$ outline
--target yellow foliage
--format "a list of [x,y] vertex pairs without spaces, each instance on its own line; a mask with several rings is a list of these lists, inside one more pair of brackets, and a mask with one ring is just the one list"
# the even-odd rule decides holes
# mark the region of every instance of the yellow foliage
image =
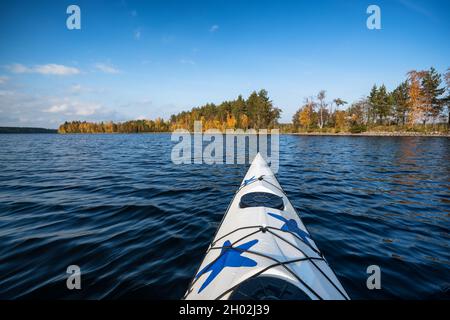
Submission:
[[228,129],[234,129],[236,125],[237,122],[233,115],[228,114],[227,116],[226,127]]
[[307,106],[303,108],[299,115],[299,121],[302,126],[308,129],[310,126],[312,122],[312,109],[308,106]]
[[408,73],[409,79],[409,100],[408,102],[410,110],[408,114],[408,124],[411,128],[422,115],[423,95],[421,85],[421,80],[423,76],[423,72],[412,71]]
[[240,125],[242,129],[247,129],[249,125],[249,119],[247,115],[246,114],[242,114],[240,117]]
[[342,130],[343,130],[345,126],[345,122],[346,112],[344,111],[337,110],[335,114],[335,125],[337,129]]

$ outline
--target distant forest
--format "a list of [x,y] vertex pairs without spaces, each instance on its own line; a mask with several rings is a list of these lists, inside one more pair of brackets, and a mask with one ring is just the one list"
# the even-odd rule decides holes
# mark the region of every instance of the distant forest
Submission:
[[53,129],[38,128],[30,127],[0,127],[0,133],[3,134],[8,133],[12,134],[23,133],[57,133],[57,130]]
[[350,104],[339,97],[329,99],[325,90],[321,90],[316,96],[307,98],[292,118],[292,123],[284,124],[279,123],[281,109],[274,106],[266,90],[251,93],[247,100],[239,95],[236,100],[222,102],[218,105],[211,103],[172,115],[168,121],[160,118],[153,120],[136,120],[118,123],[108,122],[95,123],[75,121],[62,124],[58,129],[58,133],[128,133],[167,132],[182,128],[192,131],[194,121],[201,121],[203,130],[214,128],[222,130],[231,129],[265,129],[280,128],[281,132],[288,133],[306,132],[337,133],[343,132],[358,133],[368,131],[412,131],[427,132],[431,131],[448,132],[450,128],[450,67],[444,74],[440,74],[433,68],[420,71],[413,70],[407,73],[405,81],[401,83],[390,92],[384,84],[374,85],[368,95]]
[[271,129],[279,126],[278,120],[281,114],[281,110],[273,106],[273,102],[269,99],[267,90],[262,90],[258,92],[253,92],[246,100],[240,95],[236,100],[223,102],[219,105],[209,104],[176,114],[171,116],[168,121],[158,118],[154,120],[134,120],[120,123],[106,122],[95,123],[75,121],[73,122],[66,122],[60,126],[58,131],[61,133],[132,133],[155,132],[166,132],[182,128],[193,131],[194,121],[202,121],[203,129],[205,130],[213,128],[222,130],[239,128],[246,129],[250,128],[259,129]]

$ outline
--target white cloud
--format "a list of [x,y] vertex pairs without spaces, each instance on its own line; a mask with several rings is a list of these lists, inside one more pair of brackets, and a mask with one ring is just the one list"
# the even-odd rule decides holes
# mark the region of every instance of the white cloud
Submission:
[[80,73],[80,72],[77,68],[54,64],[49,64],[45,65],[35,66],[35,72],[42,74],[63,75],[71,75]]
[[96,65],[95,63],[95,68],[100,71],[105,73],[112,74],[116,74],[120,72],[120,71],[113,66],[108,64],[102,63],[97,63]]
[[0,97],[3,96],[11,96],[15,94],[15,92],[10,90],[0,90]]
[[89,116],[93,115],[102,108],[102,105],[97,103],[84,102],[76,101],[72,101],[68,99],[65,99],[66,101],[62,103],[53,105],[49,108],[43,110],[43,112],[52,113],[59,113],[70,116],[72,115],[81,116]]
[[68,109],[68,105],[66,104],[62,104],[58,105],[54,105],[47,109],[42,110],[45,112],[52,113],[60,113],[66,111]]
[[31,67],[26,66],[21,64],[13,64],[6,67],[13,73],[19,73],[17,74],[26,73],[33,73],[47,75],[61,75],[59,76],[79,74],[80,70],[76,68],[63,65],[55,64],[36,65]]
[[5,84],[8,80],[9,78],[5,76],[0,76],[0,84]]
[[11,72],[14,73],[23,73],[30,72],[31,70],[30,68],[23,66],[25,65],[19,64],[12,64],[5,67]]
[[113,109],[108,108],[97,101],[88,101],[79,99],[75,97],[69,97],[47,96],[30,94],[22,92],[4,92],[0,99],[0,126],[31,126],[56,128],[57,126],[65,121],[79,120],[84,121],[107,121],[111,120],[116,121],[120,120],[124,117]]
[[73,114],[80,116],[90,116],[95,114],[98,110],[102,109],[102,105],[100,104],[92,103],[88,103],[74,102],[72,106],[73,106],[74,113]]
[[219,30],[219,26],[217,25],[212,25],[209,30],[211,33],[215,32]]

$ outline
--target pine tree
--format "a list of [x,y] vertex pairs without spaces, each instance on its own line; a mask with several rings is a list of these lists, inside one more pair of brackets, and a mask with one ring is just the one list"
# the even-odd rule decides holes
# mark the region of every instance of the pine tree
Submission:
[[380,104],[379,113],[381,121],[383,124],[383,120],[387,118],[391,113],[391,109],[390,96],[384,84],[380,87],[379,93],[380,95]]
[[370,106],[370,109],[367,116],[368,118],[368,123],[372,123],[376,121],[377,114],[376,112],[378,104],[378,89],[376,85],[375,84],[372,88],[370,93],[368,97],[368,101]]
[[409,87],[407,82],[405,81],[398,86],[392,93],[393,105],[393,114],[397,125],[400,123],[405,126],[407,119],[407,115],[409,108],[409,103],[408,105],[409,97]]
[[424,115],[423,124],[427,122],[429,118],[433,118],[433,122],[441,113],[443,109],[443,104],[440,96],[445,92],[445,88],[441,88],[441,75],[431,66],[430,70],[425,72],[422,81],[423,95],[424,99],[423,110]]

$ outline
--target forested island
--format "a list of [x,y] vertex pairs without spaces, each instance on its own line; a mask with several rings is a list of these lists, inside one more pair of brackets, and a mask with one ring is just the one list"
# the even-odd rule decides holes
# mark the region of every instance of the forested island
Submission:
[[76,121],[66,122],[59,127],[58,133],[128,133],[169,132],[182,128],[192,131],[194,121],[201,121],[203,130],[215,128],[224,131],[228,129],[266,129],[279,128],[282,133],[317,133],[324,134],[402,132],[435,133],[450,134],[450,68],[443,74],[438,73],[433,67],[428,70],[413,70],[407,73],[405,80],[390,92],[384,84],[374,86],[366,96],[350,104],[339,97],[328,98],[325,90],[321,90],[316,96],[307,98],[292,118],[292,123],[280,124],[279,121],[282,110],[274,106],[266,90],[251,93],[245,100],[241,95],[231,101],[225,101],[218,105],[211,103],[172,115],[168,120],[158,118],[154,120],[135,120],[118,123],[108,122],[97,123]]

